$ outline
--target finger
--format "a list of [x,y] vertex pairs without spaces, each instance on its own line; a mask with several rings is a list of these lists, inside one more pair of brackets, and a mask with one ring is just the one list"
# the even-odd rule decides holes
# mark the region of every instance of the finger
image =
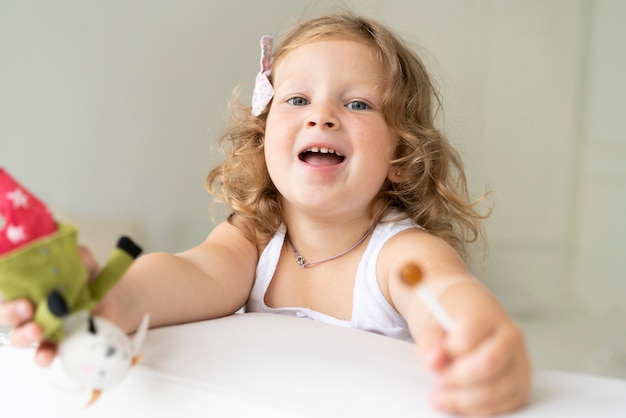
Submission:
[[18,299],[8,302],[0,303],[0,326],[7,327],[15,327],[26,322],[33,317],[34,311],[33,305],[27,300],[23,299]]
[[43,336],[43,332],[40,326],[33,322],[30,322],[20,327],[15,329],[10,333],[9,337],[11,345],[18,347],[26,347],[31,346],[38,343],[42,340]]
[[483,317],[461,316],[455,319],[454,327],[446,339],[445,348],[448,354],[453,358],[461,356],[472,351],[495,330],[496,324],[490,319],[486,319]]
[[515,361],[525,357],[523,337],[521,331],[512,325],[502,326],[495,332],[482,341],[474,350],[459,357],[440,375],[439,382],[445,386],[462,386],[482,384],[495,380],[508,373],[513,366]]
[[53,361],[56,356],[58,349],[57,344],[49,342],[42,342],[37,349],[35,356],[35,360],[38,365],[42,367],[46,367],[50,365]]
[[100,270],[99,264],[93,255],[93,253],[86,247],[81,245],[79,248],[79,255],[89,274],[89,278],[88,281],[92,281],[98,274]]
[[436,408],[457,414],[479,416],[493,415],[511,411],[519,408],[528,402],[530,395],[530,373],[526,364],[520,362],[512,373],[505,378],[495,380],[490,384],[451,389],[443,388],[434,393],[432,399],[433,404]]
[[436,322],[431,320],[425,327],[420,336],[417,345],[419,356],[425,365],[429,368],[436,371],[444,369],[449,364],[449,359],[444,348],[444,342],[446,335],[444,331]]

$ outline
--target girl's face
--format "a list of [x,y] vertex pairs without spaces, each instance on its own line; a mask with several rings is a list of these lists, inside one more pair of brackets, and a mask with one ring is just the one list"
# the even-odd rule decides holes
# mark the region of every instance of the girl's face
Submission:
[[265,157],[269,173],[282,198],[285,209],[295,208],[314,214],[340,215],[345,214],[362,215],[390,173],[390,163],[397,140],[396,135],[387,124],[382,114],[381,86],[385,76],[380,64],[372,55],[369,47],[359,42],[343,40],[311,42],[297,48],[284,57],[274,70],[274,98],[267,118],[265,141]]

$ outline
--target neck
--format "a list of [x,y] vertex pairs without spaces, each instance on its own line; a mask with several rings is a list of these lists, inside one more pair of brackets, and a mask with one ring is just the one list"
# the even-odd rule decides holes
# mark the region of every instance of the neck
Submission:
[[375,225],[371,225],[368,229],[353,245],[346,249],[332,256],[317,260],[311,261],[307,261],[298,251],[293,243],[289,239],[288,234],[286,235],[286,239],[288,243],[289,243],[296,258],[296,262],[302,267],[304,268],[313,266],[327,262],[340,258],[354,251],[361,246],[373,230]]
[[372,225],[372,221],[366,217],[347,219],[331,222],[327,220],[321,221],[306,219],[295,222],[286,221],[289,243],[289,252],[292,253],[291,244],[295,247],[300,255],[305,258],[307,262],[313,262],[333,257],[349,249],[357,243],[363,237],[367,238],[367,232]]

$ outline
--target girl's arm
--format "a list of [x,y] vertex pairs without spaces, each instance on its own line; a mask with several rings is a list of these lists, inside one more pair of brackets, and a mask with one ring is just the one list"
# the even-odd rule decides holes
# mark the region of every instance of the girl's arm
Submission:
[[[525,404],[529,398],[531,374],[530,362],[522,333],[509,317],[503,308],[485,287],[473,278],[456,252],[442,240],[418,231],[407,231],[388,243],[390,248],[384,250],[385,257],[378,262],[388,280],[387,289],[391,301],[407,322],[417,345],[422,362],[435,373],[437,385],[431,400],[437,408],[463,415],[491,415],[511,411]],[[399,272],[406,262],[416,263],[422,269],[423,277],[422,283],[428,287],[451,317],[453,324],[451,331],[447,334],[429,312],[417,294],[416,289],[406,286],[399,278]]]
[[245,238],[242,232],[228,222],[222,222],[210,234],[202,244],[178,254],[154,253],[140,257],[131,267],[122,279],[105,298],[95,313],[106,317],[119,325],[128,332],[135,331],[145,313],[149,313],[151,326],[155,327],[215,318],[232,314],[245,304],[253,284],[258,256],[257,246]]
[[[257,246],[251,242],[234,226],[223,221],[210,234],[202,244],[179,254],[156,253],[143,256],[136,260],[124,276],[102,301],[94,313],[111,320],[128,332],[136,330],[144,314],[150,313],[150,326],[154,327],[219,317],[233,313],[245,304],[253,283],[258,256]],[[0,325],[14,328],[10,338],[13,345],[20,346],[39,344],[36,356],[36,362],[43,366],[50,365],[56,354],[56,345],[43,341],[41,327],[32,321],[33,307],[29,301],[21,299],[9,302],[0,302]],[[81,256],[92,276],[96,274],[99,267],[89,252],[83,249]]]

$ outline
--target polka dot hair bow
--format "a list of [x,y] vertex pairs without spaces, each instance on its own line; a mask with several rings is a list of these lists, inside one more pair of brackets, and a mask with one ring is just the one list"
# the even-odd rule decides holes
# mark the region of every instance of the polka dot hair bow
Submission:
[[260,59],[261,68],[260,72],[257,74],[252,99],[252,114],[255,116],[259,116],[265,109],[271,100],[274,94],[274,90],[269,80],[271,72],[272,59],[273,39],[271,36],[264,35],[261,39],[260,43],[261,47],[261,61]]

